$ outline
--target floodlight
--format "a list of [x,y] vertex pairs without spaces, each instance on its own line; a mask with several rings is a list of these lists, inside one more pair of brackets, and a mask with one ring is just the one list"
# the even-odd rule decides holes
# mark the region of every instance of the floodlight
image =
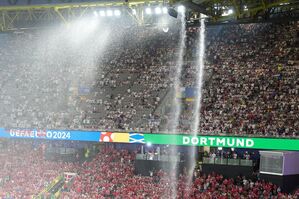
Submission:
[[168,11],[167,7],[164,7],[162,8],[163,14],[167,14],[168,12]]
[[229,9],[229,10],[223,12],[222,16],[228,16],[234,13],[233,9]]
[[150,15],[152,12],[150,7],[147,7],[145,10],[146,14]]
[[103,10],[102,9],[99,13],[101,17],[105,17],[106,15],[105,11]]
[[162,11],[160,7],[156,7],[155,9],[155,13],[159,15],[160,13],[161,15]]
[[132,9],[132,14],[134,15],[138,14],[137,13],[136,9]]
[[110,16],[108,17],[113,16],[113,11],[111,10],[107,10],[106,12],[107,16]]
[[119,10],[114,10],[114,15],[116,16],[120,16],[121,15],[121,11]]

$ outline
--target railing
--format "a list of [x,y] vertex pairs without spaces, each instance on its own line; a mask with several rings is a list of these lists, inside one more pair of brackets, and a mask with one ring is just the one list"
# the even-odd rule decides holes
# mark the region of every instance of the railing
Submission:
[[216,158],[208,157],[204,157],[203,160],[203,164],[213,164],[224,165],[228,165],[245,166],[253,166],[253,160],[241,159],[234,159],[228,158],[214,157]]

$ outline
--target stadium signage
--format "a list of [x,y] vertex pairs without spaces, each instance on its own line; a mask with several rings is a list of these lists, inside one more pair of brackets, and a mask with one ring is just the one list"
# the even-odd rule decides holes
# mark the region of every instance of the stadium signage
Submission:
[[299,151],[299,139],[272,138],[252,137],[244,137],[222,136],[200,136],[202,135],[195,136],[187,135],[151,134],[143,134],[145,143],[157,144],[191,146],[205,146],[218,147],[241,148],[261,149],[278,150],[294,150]]
[[17,129],[10,129],[9,132],[10,136],[13,137],[25,137],[32,138],[37,137],[36,135],[36,131],[32,130],[22,129],[23,130]]
[[39,139],[60,140],[67,140],[88,141],[95,141],[95,142],[99,141],[100,132],[91,132],[93,133],[86,131],[73,131],[53,130],[46,130],[26,129],[17,129],[19,128],[13,129],[8,129],[0,128],[0,137],[13,138],[24,138]]
[[254,142],[252,139],[242,138],[237,138],[231,137],[233,138],[225,137],[227,138],[217,137],[204,137],[200,136],[196,137],[183,136],[183,145],[193,145],[198,146],[196,145],[202,146],[206,146],[225,147],[235,147],[250,148],[254,146]]
[[64,139],[62,140],[70,139],[70,132],[66,131],[54,131],[48,130],[50,131],[40,130],[21,129],[8,129],[10,137],[29,138],[37,138],[56,139]]
[[294,150],[299,151],[299,139],[274,138],[250,137],[215,136],[204,136],[200,135],[196,136],[186,135],[164,134],[155,134],[132,132],[111,132],[89,131],[65,130],[55,130],[17,129],[19,128],[11,129],[0,128],[0,138],[12,138],[35,139],[39,139],[73,141],[105,142],[120,143],[143,144],[169,145],[188,146],[205,146],[218,147],[241,148],[263,149],[276,150]]

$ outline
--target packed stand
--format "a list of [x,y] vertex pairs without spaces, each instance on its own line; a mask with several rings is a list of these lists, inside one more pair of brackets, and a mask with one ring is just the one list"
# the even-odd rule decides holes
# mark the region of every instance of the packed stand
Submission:
[[0,157],[0,167],[1,165],[0,174],[0,198],[7,199],[13,199],[17,198],[30,199],[34,196],[36,196],[44,189],[57,177],[63,172],[76,172],[78,167],[75,163],[59,162],[54,162],[45,160],[44,155],[44,150],[43,145],[35,146],[30,143],[22,141],[13,141],[9,142],[5,142],[6,146],[1,148]]
[[[160,170],[149,176],[134,175],[134,168],[133,164],[135,153],[130,153],[125,150],[118,151],[112,148],[104,148],[93,161],[84,164],[82,169],[78,174],[71,188],[64,190],[61,197],[65,199],[76,198],[138,198],[168,198],[173,195],[172,183],[174,182],[174,177]],[[196,170],[190,185],[186,174],[180,174],[177,183],[175,183],[176,191],[176,198],[265,198],[288,198],[297,199],[298,193],[288,194],[282,193],[281,188],[271,183],[255,179],[251,180],[244,177],[238,177],[236,180],[224,178],[222,175],[214,174],[205,175]]]
[[[286,24],[258,24],[232,25],[220,27],[213,27],[207,30],[205,74],[203,91],[202,92],[202,104],[200,116],[200,123],[199,130],[201,134],[226,134],[243,135],[266,136],[298,136],[299,129],[298,116],[299,109],[298,105],[299,75],[298,71],[299,63],[298,51],[299,41],[299,27],[297,23]],[[180,133],[190,133],[192,123],[194,114],[194,99],[188,100],[182,98],[182,111],[178,128]],[[189,61],[184,65],[182,84],[186,87],[196,88],[195,82],[196,56],[190,51],[191,55],[185,59]],[[194,49],[198,34],[199,28],[190,28],[188,35],[188,40],[187,44],[190,49]]]
[[296,136],[299,131],[298,115],[299,109],[298,93],[299,87],[298,58],[298,25],[293,23],[290,25],[272,24],[260,25],[241,25],[226,27],[221,33],[221,37],[212,38],[217,42],[211,42],[207,52],[207,59],[211,61],[211,65],[213,72],[211,79],[207,84],[203,93],[203,106],[201,110],[202,114],[200,128],[202,133],[215,133],[219,134],[224,133],[229,133],[239,135],[249,134],[253,135],[270,136]]
[[[9,141],[1,150],[0,195],[2,199],[21,198],[31,198],[38,195],[44,189],[58,176],[65,172],[73,173],[73,179],[70,180],[70,186],[65,186],[61,183],[60,198],[67,199],[86,198],[90,199],[97,198],[141,198],[168,198],[173,195],[176,198],[269,198],[288,198],[297,199],[299,193],[297,190],[292,194],[288,194],[282,193],[281,188],[273,184],[255,178],[251,179],[240,177],[236,179],[229,179],[217,174],[203,174],[198,170],[195,171],[192,178],[187,178],[187,172],[185,169],[175,181],[174,173],[169,174],[160,170],[152,172],[148,176],[134,175],[134,164],[136,152],[130,152],[124,149],[117,150],[110,146],[104,146],[100,147],[100,151],[92,160],[81,163],[69,163],[58,161],[48,161],[44,159],[44,145],[50,143],[44,142],[37,143],[20,141]],[[73,147],[79,144],[74,142]],[[63,145],[63,143],[58,143],[58,146]]]
[[[95,40],[99,35],[94,35],[91,40],[60,42],[67,39],[62,36],[46,39],[37,32],[18,34],[3,34],[1,41],[6,48],[0,48],[0,62],[3,66],[0,72],[1,85],[0,104],[1,111],[0,120],[0,127],[13,128],[62,129],[81,129],[111,131],[120,131],[165,132],[170,133],[167,125],[173,117],[171,114],[172,104],[169,94],[172,90],[178,49],[179,30],[175,28],[167,33],[159,32],[153,27],[136,27],[122,30],[117,27],[119,31],[115,33],[113,38],[99,41]],[[206,61],[199,130],[201,134],[224,134],[266,136],[297,136],[299,131],[298,82],[298,22],[288,24],[255,24],[220,26],[208,28],[206,32]],[[181,79],[183,88],[196,88],[197,44],[199,28],[187,28],[186,51]],[[188,100],[182,99],[182,109],[177,132],[189,134],[194,115],[194,98]],[[107,39],[110,32],[105,35],[103,30],[100,36]],[[37,45],[37,50],[32,50],[32,44]],[[89,52],[82,55],[82,51]]]

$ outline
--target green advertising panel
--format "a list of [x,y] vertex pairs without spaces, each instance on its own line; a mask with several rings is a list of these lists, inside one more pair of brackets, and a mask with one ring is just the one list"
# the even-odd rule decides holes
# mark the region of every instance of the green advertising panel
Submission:
[[257,138],[235,137],[213,136],[192,136],[186,135],[152,134],[144,134],[144,139],[145,143],[160,144],[178,145],[187,146],[205,146],[218,147],[241,148],[263,149],[280,150],[299,150],[299,139],[287,139],[265,138]]

